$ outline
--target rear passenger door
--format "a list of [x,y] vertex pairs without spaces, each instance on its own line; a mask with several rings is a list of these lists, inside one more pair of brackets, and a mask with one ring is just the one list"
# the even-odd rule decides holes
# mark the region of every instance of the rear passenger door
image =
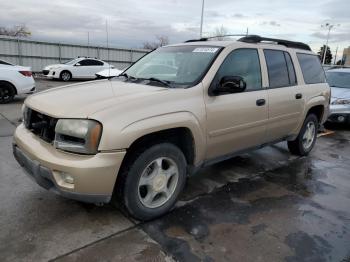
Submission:
[[267,91],[269,104],[268,105],[268,111],[269,117],[267,127],[267,140],[271,142],[285,137],[292,133],[298,126],[300,116],[303,111],[303,95],[298,85],[294,65],[291,56],[288,52],[281,50],[275,50],[265,49],[263,51],[267,67],[269,84]]

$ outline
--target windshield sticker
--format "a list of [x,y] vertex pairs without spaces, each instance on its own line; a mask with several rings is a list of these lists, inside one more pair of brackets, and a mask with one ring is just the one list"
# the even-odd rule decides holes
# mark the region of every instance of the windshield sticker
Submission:
[[202,47],[200,48],[196,48],[191,52],[210,53],[214,53],[220,48],[212,48]]

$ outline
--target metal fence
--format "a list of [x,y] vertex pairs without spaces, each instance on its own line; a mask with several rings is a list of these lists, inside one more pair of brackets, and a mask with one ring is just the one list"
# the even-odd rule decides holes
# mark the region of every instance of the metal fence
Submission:
[[99,58],[113,65],[118,69],[122,69],[128,66],[137,60],[150,50],[138,49],[108,48],[101,46],[94,46],[60,43],[46,42],[20,39],[0,37],[0,59],[2,59],[15,64],[26,66],[30,66],[34,72],[40,72],[45,65],[63,63],[79,56],[86,56]]

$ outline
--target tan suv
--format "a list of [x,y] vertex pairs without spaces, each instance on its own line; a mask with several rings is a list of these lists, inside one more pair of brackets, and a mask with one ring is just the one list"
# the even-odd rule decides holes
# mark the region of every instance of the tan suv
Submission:
[[307,155],[315,144],[318,126],[327,119],[330,93],[318,56],[311,52],[309,46],[302,43],[252,36],[248,36],[235,41],[211,41],[203,39],[160,48],[146,55],[116,78],[72,85],[53,89],[30,96],[23,107],[23,123],[16,129],[13,148],[15,157],[28,173],[42,187],[52,190],[65,197],[92,203],[118,203],[134,217],[143,220],[148,220],[163,214],[173,207],[185,184],[187,176],[202,167],[263,146],[286,140],[292,154]]

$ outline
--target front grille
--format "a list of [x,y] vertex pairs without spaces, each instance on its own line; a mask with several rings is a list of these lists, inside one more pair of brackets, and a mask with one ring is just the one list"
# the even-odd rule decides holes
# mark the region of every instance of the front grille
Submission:
[[23,120],[25,127],[45,141],[50,143],[54,141],[55,135],[55,128],[57,121],[57,119],[51,117],[38,112],[33,110],[29,108],[26,108],[24,114]]
[[44,70],[42,71],[44,75],[48,75],[49,71],[50,70]]

